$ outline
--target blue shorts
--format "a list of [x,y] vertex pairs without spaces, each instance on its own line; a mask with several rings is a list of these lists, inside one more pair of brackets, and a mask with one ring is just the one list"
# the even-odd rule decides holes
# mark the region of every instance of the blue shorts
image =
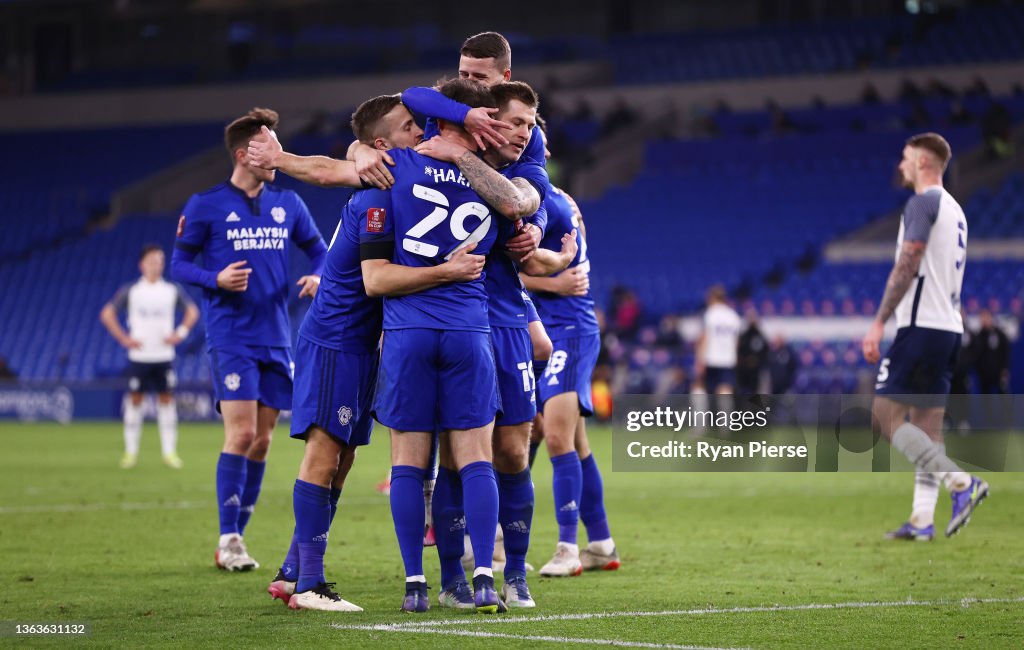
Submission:
[[880,364],[875,386],[875,394],[890,396],[896,401],[920,407],[935,407],[944,406],[951,387],[951,379],[961,347],[961,333],[910,326],[899,329],[895,339]]
[[543,375],[539,381],[538,389],[542,412],[546,401],[559,394],[576,391],[581,414],[585,416],[593,415],[593,408],[591,390],[591,379],[600,349],[600,334],[592,334],[584,336],[553,341],[554,350]]
[[387,330],[384,335],[374,408],[376,420],[397,431],[430,432],[449,429],[464,430],[483,426],[492,422],[502,410],[498,393],[493,349],[489,332],[458,331],[427,329]]
[[309,429],[314,426],[325,431],[340,442],[349,446],[360,446],[369,444],[373,424],[372,407],[377,372],[378,356],[376,351],[364,353],[343,352],[322,346],[300,336],[295,347],[296,368],[290,437],[305,439]]
[[525,328],[491,327],[491,338],[493,343],[498,385],[502,409],[502,414],[494,423],[499,426],[508,426],[532,421],[536,413],[535,381],[532,362],[533,350],[529,331]]
[[735,368],[729,367],[719,367],[705,366],[705,372],[704,383],[705,389],[709,392],[714,392],[716,388],[722,385],[726,385],[735,390],[736,377],[735,374]]
[[164,393],[172,391],[176,385],[176,377],[171,362],[157,362],[153,363],[141,362],[131,362],[128,371],[129,391],[135,393]]
[[282,347],[248,346],[239,346],[228,348],[216,348],[209,350],[212,369],[212,380],[219,412],[221,401],[234,401],[255,400],[266,406],[280,410],[290,410],[292,402],[292,378],[294,367],[290,349]]

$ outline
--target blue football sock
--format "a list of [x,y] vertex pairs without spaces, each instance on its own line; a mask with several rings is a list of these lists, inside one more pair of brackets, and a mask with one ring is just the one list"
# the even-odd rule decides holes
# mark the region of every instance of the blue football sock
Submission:
[[266,462],[254,461],[246,458],[246,479],[241,498],[241,506],[238,518],[238,534],[244,534],[244,530],[253,512],[259,496],[266,465]]
[[441,584],[443,589],[450,588],[455,581],[466,579],[461,561],[464,550],[465,518],[463,508],[463,492],[461,478],[458,472],[444,467],[439,467],[432,499],[432,507],[437,550],[440,564]]
[[390,503],[394,526],[407,577],[423,575],[423,539],[425,512],[425,506],[423,496],[423,484],[426,470],[412,466],[397,466],[392,467],[391,478]]
[[531,470],[534,463],[541,443],[538,439],[537,441],[531,441],[529,447],[529,459],[528,466]]
[[299,574],[296,592],[307,591],[326,581],[324,573],[324,556],[326,551],[330,524],[330,489],[300,480],[296,480],[293,491],[293,506],[295,515],[297,544],[299,553]]
[[608,540],[611,536],[603,501],[603,485],[602,478],[593,453],[585,459],[581,461],[582,479],[582,492],[579,507],[579,515],[586,528],[588,541]]
[[[299,573],[299,558],[298,539],[296,534],[293,534],[289,548],[284,561],[281,566],[281,571],[285,579],[289,581],[297,581]],[[336,513],[341,493],[341,489],[332,487],[330,491],[329,501],[330,505],[330,521],[332,524]]]
[[528,551],[534,506],[534,490],[529,468],[515,474],[497,473],[499,493],[499,521],[504,532],[504,545],[506,556],[506,564],[504,572],[505,581],[517,577],[526,577],[526,556]]
[[561,455],[550,458],[553,469],[553,492],[556,520],[559,527],[559,541],[573,544],[577,544],[577,532],[582,486],[582,473],[580,460],[576,451],[572,451]]
[[465,517],[477,568],[483,567],[490,568],[493,556],[498,515],[498,494],[497,485],[492,464],[484,460],[465,465],[460,471],[463,487]]
[[246,460],[245,456],[222,452],[217,463],[216,474],[216,487],[219,506],[220,535],[240,533],[238,524],[244,486],[246,482]]

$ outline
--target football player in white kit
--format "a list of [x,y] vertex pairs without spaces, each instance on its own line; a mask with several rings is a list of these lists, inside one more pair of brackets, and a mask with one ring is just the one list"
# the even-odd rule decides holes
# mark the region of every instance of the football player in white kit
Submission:
[[[915,191],[904,208],[897,240],[896,262],[888,279],[880,308],[862,343],[865,360],[879,364],[873,412],[884,436],[917,467],[913,510],[909,521],[886,536],[890,538],[928,541],[934,537],[934,512],[940,481],[952,493],[952,517],[945,530],[946,537],[954,534],[968,522],[975,508],[988,494],[988,483],[963,471],[946,456],[941,429],[947,397],[963,331],[960,297],[966,259],[967,225],[962,208],[942,186],[942,175],[952,155],[948,142],[938,133],[924,133],[908,138],[898,167],[905,186]],[[882,359],[879,347],[886,321],[895,314],[898,334]]]
[[736,381],[735,375],[741,320],[736,311],[728,305],[725,288],[721,285],[714,285],[707,292],[707,307],[704,314],[703,330],[695,346],[695,367],[693,387],[691,391],[693,409],[708,410],[708,392],[716,394],[716,410],[731,412],[733,407],[732,398]]
[[[121,468],[128,469],[136,465],[143,418],[142,402],[145,393],[157,393],[157,419],[164,464],[172,468],[180,469],[183,463],[177,454],[177,414],[173,394],[176,379],[172,365],[176,346],[184,340],[199,318],[199,310],[180,285],[164,280],[165,255],[160,245],[148,244],[141,251],[139,265],[141,276],[137,281],[123,286],[101,310],[100,319],[110,333],[128,352],[130,362],[129,395],[124,404],[124,431],[125,451],[121,461]],[[128,332],[124,330],[119,321],[121,311],[127,314]],[[175,328],[175,315],[178,310],[183,312],[182,322]]]

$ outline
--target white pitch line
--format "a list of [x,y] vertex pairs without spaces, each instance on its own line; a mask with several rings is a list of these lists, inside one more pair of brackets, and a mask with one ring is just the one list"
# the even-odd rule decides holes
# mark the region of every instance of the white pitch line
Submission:
[[[373,627],[382,631],[421,631],[427,628],[488,624],[507,624],[552,621],[585,620],[626,617],[688,616],[718,614],[762,613],[800,611],[939,606],[958,606],[965,607],[976,604],[1024,603],[1024,597],[1010,598],[967,598],[951,600],[867,602],[815,603],[796,605],[755,606],[727,608],[698,608],[683,610],[651,611],[629,611],[530,616],[509,616],[466,619],[450,619],[430,621],[383,624]],[[334,624],[336,628],[345,629],[349,626]]]
[[598,645],[620,647],[665,649],[674,650],[731,650],[725,648],[702,646],[627,641],[612,639],[586,638],[512,634],[451,629],[442,629],[423,627],[412,628],[408,627],[399,627],[387,624],[369,625],[353,625],[331,624],[332,628],[344,630],[383,631],[417,634],[435,634],[447,636],[505,639],[520,641],[531,641],[561,643],[572,643],[588,645]]

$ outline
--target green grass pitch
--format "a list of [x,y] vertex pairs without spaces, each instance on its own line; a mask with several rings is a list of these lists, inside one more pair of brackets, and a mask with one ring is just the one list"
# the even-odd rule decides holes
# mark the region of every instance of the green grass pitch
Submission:
[[[903,522],[910,508],[911,474],[631,474],[610,472],[610,431],[595,427],[590,434],[604,473],[607,507],[623,565],[620,571],[563,579],[529,578],[539,608],[520,615],[491,617],[436,608],[418,618],[398,612],[403,593],[401,564],[386,498],[373,490],[388,468],[388,444],[378,428],[374,445],[360,452],[331,533],[326,569],[343,597],[367,609],[358,615],[291,611],[264,593],[292,535],[291,492],[302,450],[280,427],[272,450],[261,499],[245,539],[263,568],[247,574],[227,574],[213,568],[217,531],[213,475],[222,435],[217,424],[182,425],[180,452],[187,466],[179,472],[161,466],[155,425],[147,423],[138,467],[120,471],[120,423],[0,425],[0,556],[5,575],[0,622],[89,622],[89,637],[33,637],[31,645],[71,646],[336,647],[554,647],[556,642],[651,647],[1021,648],[1024,644],[1024,474],[987,474],[992,492],[961,535],[928,543],[886,543],[882,532]],[[529,562],[538,567],[550,557],[555,540],[549,464],[543,452],[536,466],[537,504]],[[434,549],[426,549],[425,566],[436,599],[438,572]],[[944,528],[950,502],[942,494],[937,525]]]

